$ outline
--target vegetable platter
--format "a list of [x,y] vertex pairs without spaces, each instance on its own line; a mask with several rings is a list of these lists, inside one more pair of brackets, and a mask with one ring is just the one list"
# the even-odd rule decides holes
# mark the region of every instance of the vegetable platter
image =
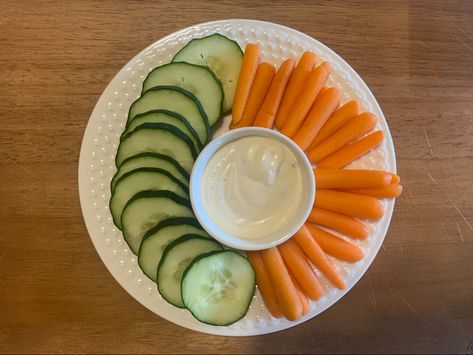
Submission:
[[[79,164],[79,187],[82,210],[89,234],[103,262],[121,286],[137,300],[156,314],[177,324],[201,332],[230,336],[258,335],[283,330],[309,320],[329,308],[350,290],[364,274],[379,251],[388,229],[394,206],[394,199],[400,191],[388,190],[387,185],[397,179],[394,148],[385,117],[372,93],[357,73],[339,56],[317,40],[290,28],[266,22],[234,19],[203,23],[180,30],[151,44],[127,63],[110,82],[94,108],[84,135]],[[323,267],[310,267],[318,283],[311,297],[301,301],[303,310],[294,316],[273,317],[258,288],[253,296],[255,271],[258,277],[258,257],[230,250],[212,240],[194,221],[187,197],[186,179],[199,152],[209,140],[231,129],[254,124],[267,127],[269,121],[293,139],[307,154],[310,160],[326,168],[343,168],[353,170],[377,170],[391,173],[384,183],[364,172],[356,176],[346,176],[332,169],[315,170],[316,181],[320,181],[313,212],[308,221],[325,221],[323,226],[308,223],[294,238],[277,249],[287,263],[301,250],[310,255],[313,238],[322,248],[324,261],[336,271],[336,276]],[[274,85],[272,96],[278,97],[275,77],[284,80],[290,70],[296,73],[298,63],[306,52],[315,53],[313,82],[311,94],[299,89],[300,103],[287,110],[288,124],[279,122],[277,116],[271,117],[271,107],[276,99],[263,100]],[[216,312],[202,310],[202,298],[213,299],[216,290],[195,294],[212,282],[207,279],[229,281],[229,286],[245,284],[229,297],[238,301],[220,304],[227,310],[216,319]],[[363,220],[365,237],[348,239],[340,230],[325,229],[328,224],[340,225],[339,212],[348,217],[353,213]],[[333,114],[351,100],[358,102],[356,121],[325,131],[323,139],[314,136],[323,133],[326,122],[334,122]],[[168,212],[166,226],[148,225],[146,211],[156,209]],[[241,70],[249,43],[258,47],[258,59],[253,62],[254,72]],[[140,253],[140,249],[153,250],[150,245],[163,243],[162,234],[174,236],[160,255],[156,274],[156,251]],[[204,59],[197,39],[212,38],[205,46],[206,53],[226,53],[226,60],[212,62],[213,54]],[[385,138],[363,137],[367,142],[356,142],[359,147],[346,149],[346,144],[373,131]],[[350,250],[330,243],[337,236],[350,243]],[[364,152],[362,156],[346,161],[355,148]],[[228,274],[233,266],[242,272],[237,276]],[[297,284],[298,275],[289,275],[289,283]],[[316,95],[322,109],[312,109]],[[355,196],[371,196],[377,203]],[[268,249],[265,261],[275,258]],[[289,58],[295,62],[281,67]],[[322,111],[331,104],[330,114]],[[253,79],[260,87],[252,89]],[[163,234],[163,228],[176,231]],[[221,270],[208,276],[208,270]],[[270,109],[258,114],[262,106]],[[177,269],[180,282],[174,280]],[[245,116],[245,110],[255,111]],[[359,230],[348,227],[348,232]],[[219,293],[226,295],[226,288]]]

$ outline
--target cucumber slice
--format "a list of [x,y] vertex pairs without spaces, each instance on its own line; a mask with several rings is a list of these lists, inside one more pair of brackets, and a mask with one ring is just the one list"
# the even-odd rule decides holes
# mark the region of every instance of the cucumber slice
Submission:
[[181,297],[181,284],[182,276],[184,271],[192,261],[196,257],[201,254],[217,250],[222,250],[222,247],[214,240],[196,235],[188,234],[178,238],[169,244],[165,249],[157,269],[157,284],[158,290],[163,298],[168,302],[173,305],[180,308],[185,308],[184,304]]
[[199,100],[191,93],[181,88],[174,86],[158,86],[149,89],[131,105],[128,115],[127,126],[139,114],[158,109],[163,109],[177,113],[186,118],[198,134],[200,142],[205,145],[210,138],[210,128],[207,116]]
[[140,114],[136,115],[134,119],[131,121],[122,134],[122,138],[128,133],[132,131],[137,127],[144,123],[160,123],[158,122],[169,124],[176,127],[187,135],[192,141],[197,152],[201,152],[203,145],[200,141],[199,137],[194,129],[187,120],[186,118],[174,112],[169,111],[165,110],[153,110]]
[[185,199],[170,191],[152,191],[148,190],[139,192],[130,199],[124,209],[121,218],[121,223],[123,230],[124,239],[128,244],[133,253],[137,254],[144,235],[149,229],[161,221],[168,218],[180,216],[185,217],[194,217],[194,215],[189,200]]
[[170,156],[175,159],[189,174],[191,170],[197,155],[192,142],[188,136],[175,127],[164,123],[144,123],[123,137],[118,148],[116,158],[116,166],[119,167],[125,159],[140,153],[148,152],[152,152]]
[[220,34],[214,34],[206,37],[192,40],[174,56],[172,62],[186,62],[199,65],[206,65],[213,71],[220,80],[224,89],[224,93],[223,112],[229,111],[232,107],[236,86],[242,62],[243,54],[242,50],[236,42]]
[[126,158],[111,180],[111,191],[114,191],[117,180],[127,172],[143,167],[151,167],[164,169],[180,180],[188,188],[190,175],[180,166],[178,162],[169,156],[157,153],[145,152]]
[[157,267],[160,261],[165,248],[173,241],[183,235],[188,234],[192,234],[210,238],[206,232],[202,229],[197,220],[193,218],[176,217],[163,220],[145,234],[141,243],[138,255],[138,263],[143,272],[152,280],[156,282]]
[[247,259],[235,251],[229,250],[216,251],[201,255],[195,258],[184,273],[181,286],[181,293],[183,302],[196,319],[207,324],[222,326],[229,325],[243,318],[247,312],[255,291],[255,272]]
[[143,83],[142,93],[153,87],[160,85],[168,85],[181,87],[195,95],[202,105],[208,117],[210,126],[214,126],[219,119],[222,112],[222,105],[224,96],[222,84],[209,67],[182,62],[176,62],[163,65],[152,70]]
[[116,226],[121,230],[121,225],[120,218],[127,201],[137,193],[144,190],[164,190],[171,191],[184,198],[188,198],[189,191],[187,187],[170,173],[168,171],[158,168],[138,168],[123,175],[117,182],[114,193],[112,194],[109,205],[113,220]]

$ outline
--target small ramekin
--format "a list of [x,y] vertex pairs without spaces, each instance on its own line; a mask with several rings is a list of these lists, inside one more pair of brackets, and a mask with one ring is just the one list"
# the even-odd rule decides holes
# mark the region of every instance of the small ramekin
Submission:
[[[299,230],[306,221],[312,208],[315,196],[316,189],[314,176],[311,164],[304,153],[291,139],[276,131],[268,129],[256,127],[247,127],[230,131],[215,139],[203,149],[195,163],[191,174],[190,185],[190,197],[194,213],[199,222],[206,231],[214,238],[223,244],[229,247],[241,250],[261,250],[276,246],[290,238],[295,232]],[[256,136],[265,137],[277,140],[289,148],[296,158],[300,167],[301,171],[303,190],[302,198],[299,207],[294,216],[283,228],[265,237],[257,239],[246,239],[230,234],[223,230],[216,224],[212,220],[205,208],[202,193],[202,178],[204,170],[210,159],[219,149],[232,141],[248,136]],[[282,204],[280,208],[285,208]]]

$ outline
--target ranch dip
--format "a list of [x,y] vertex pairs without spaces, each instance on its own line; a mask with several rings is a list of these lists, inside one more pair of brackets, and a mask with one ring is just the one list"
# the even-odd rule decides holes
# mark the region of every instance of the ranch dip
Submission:
[[265,137],[255,136],[249,136],[232,141],[220,148],[210,159],[203,172],[201,187],[204,207],[215,224],[226,232],[236,237],[247,239],[254,239],[263,238],[277,231],[289,221],[295,214],[301,201],[303,192],[301,171],[296,158],[289,148],[277,140]]

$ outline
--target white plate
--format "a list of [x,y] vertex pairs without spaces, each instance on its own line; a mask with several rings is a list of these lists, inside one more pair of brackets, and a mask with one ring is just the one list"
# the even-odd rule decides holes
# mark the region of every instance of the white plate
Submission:
[[320,42],[302,33],[286,27],[266,22],[247,20],[221,20],[188,27],[159,40],[142,51],[126,64],[111,81],[96,104],[88,123],[82,143],[79,165],[79,188],[82,211],[88,231],[97,251],[105,265],[121,286],[137,300],[159,316],[184,327],[202,332],[230,336],[241,336],[265,334],[293,327],[319,314],[334,304],[351,289],[366,271],[378,252],[388,229],[394,206],[394,201],[385,202],[385,216],[376,223],[369,224],[372,232],[368,239],[356,242],[365,251],[365,257],[356,264],[343,263],[333,259],[346,281],[347,287],[344,291],[331,287],[325,278],[318,274],[327,292],[321,299],[311,304],[311,312],[296,322],[272,318],[267,311],[257,291],[249,311],[243,319],[229,327],[219,327],[203,324],[194,319],[188,311],[175,308],[161,298],[154,283],[141,272],[137,260],[124,241],[121,233],[113,224],[108,205],[110,194],[109,184],[115,171],[114,159],[120,135],[126,121],[129,106],[140,94],[142,82],[152,68],[170,61],[174,54],[192,38],[201,37],[217,32],[236,40],[243,49],[248,42],[257,42],[262,48],[262,60],[278,65],[288,57],[298,58],[305,49],[315,51],[321,60],[329,61],[333,68],[328,84],[340,88],[344,100],[358,99],[364,110],[374,112],[379,118],[378,129],[384,130],[386,138],[380,147],[352,164],[352,168],[380,169],[396,171],[395,153],[389,129],[383,114],[371,91],[355,71],[339,56]]

